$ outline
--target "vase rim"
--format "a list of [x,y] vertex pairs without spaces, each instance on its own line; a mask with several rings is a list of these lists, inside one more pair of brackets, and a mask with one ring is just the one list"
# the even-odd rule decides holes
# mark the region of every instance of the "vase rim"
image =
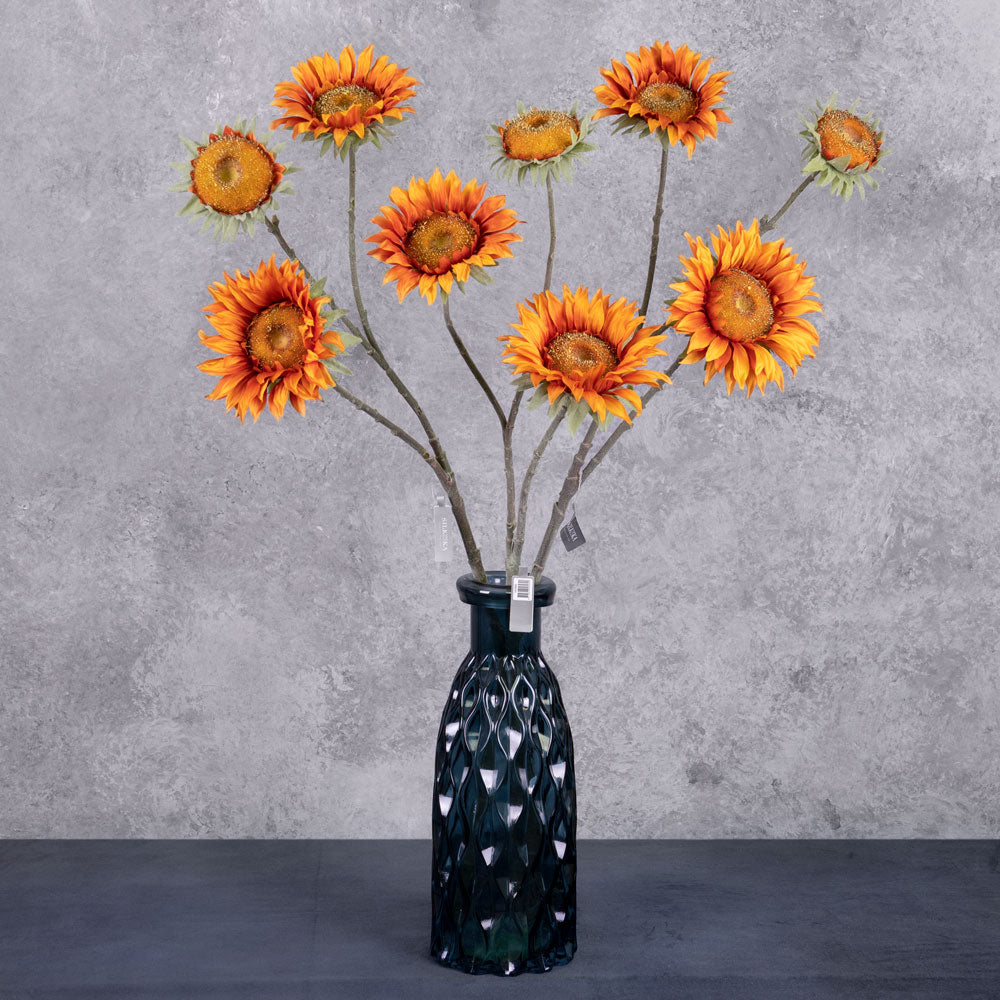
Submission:
[[[478,582],[471,573],[459,577],[456,583],[461,602],[473,605],[496,607],[509,607],[511,588],[506,583],[506,573],[502,570],[486,571],[487,583]],[[534,607],[550,606],[553,602],[556,588],[554,581],[543,575],[534,585]]]

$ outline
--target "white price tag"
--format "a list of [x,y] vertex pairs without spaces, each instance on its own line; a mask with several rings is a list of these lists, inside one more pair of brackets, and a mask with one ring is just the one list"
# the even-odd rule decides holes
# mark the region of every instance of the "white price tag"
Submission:
[[509,625],[510,631],[524,633],[533,631],[534,581],[533,576],[513,576],[511,583],[511,595]]

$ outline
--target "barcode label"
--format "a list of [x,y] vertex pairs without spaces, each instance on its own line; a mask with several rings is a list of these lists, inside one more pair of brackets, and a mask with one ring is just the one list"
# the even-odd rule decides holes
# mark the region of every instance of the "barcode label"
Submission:
[[508,626],[510,631],[520,632],[524,633],[533,631],[534,589],[534,580],[532,576],[514,576],[511,582],[511,597],[509,622]]

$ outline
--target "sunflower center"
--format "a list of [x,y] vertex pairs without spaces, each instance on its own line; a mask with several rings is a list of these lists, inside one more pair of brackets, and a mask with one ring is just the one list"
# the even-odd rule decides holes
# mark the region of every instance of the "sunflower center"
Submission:
[[601,338],[581,331],[567,331],[556,336],[548,346],[547,352],[549,365],[565,374],[573,374],[588,375],[597,368],[601,368],[605,372],[615,367],[619,360],[612,346]]
[[239,183],[243,172],[238,159],[230,155],[226,155],[216,164],[214,172],[214,177],[217,183],[223,187],[228,187]]
[[646,110],[667,118],[671,122],[675,124],[686,122],[694,116],[698,108],[698,99],[694,91],[680,84],[671,82],[650,83],[642,89],[638,96],[638,104]]
[[253,318],[248,326],[247,347],[250,356],[263,368],[291,368],[300,364],[306,353],[303,330],[306,320],[302,309],[289,302],[280,302],[268,307]]
[[366,111],[380,99],[373,91],[355,84],[348,84],[335,87],[325,91],[315,98],[313,105],[313,112],[318,117],[346,111],[356,105],[360,106],[362,112]]
[[474,250],[478,241],[478,230],[474,225],[457,213],[451,212],[437,212],[417,222],[408,233],[404,242],[404,250],[412,262],[427,272],[435,272],[469,256]]
[[815,129],[819,135],[822,155],[827,160],[835,159],[846,155],[850,157],[848,169],[864,164],[870,167],[878,156],[878,144],[875,134],[866,122],[842,110],[827,110],[818,121]]
[[770,331],[774,318],[772,299],[768,287],[752,275],[737,269],[732,269],[712,278],[706,299],[706,311],[713,330],[731,340],[745,342],[758,340]]
[[274,161],[269,152],[258,143],[243,136],[229,136],[213,141],[199,153],[193,162],[192,177],[192,188],[201,201],[222,214],[235,215],[250,211],[265,201],[270,195],[274,185]]
[[574,116],[562,111],[532,108],[506,123],[502,133],[504,149],[509,157],[524,160],[541,160],[559,155],[571,144],[579,133],[579,122]]

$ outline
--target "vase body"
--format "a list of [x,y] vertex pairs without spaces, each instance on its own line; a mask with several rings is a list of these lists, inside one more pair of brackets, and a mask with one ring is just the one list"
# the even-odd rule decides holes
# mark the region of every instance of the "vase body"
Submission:
[[535,587],[534,630],[528,634],[509,631],[510,591],[503,573],[488,573],[488,584],[479,584],[469,575],[458,579],[459,598],[471,607],[471,647],[456,675],[445,704],[436,747],[432,829],[433,843],[431,955],[442,964],[468,972],[512,975],[527,971],[541,972],[570,961],[576,949],[576,803],[572,737],[557,682],[541,652],[540,608],[552,603],[556,586],[544,576]]

